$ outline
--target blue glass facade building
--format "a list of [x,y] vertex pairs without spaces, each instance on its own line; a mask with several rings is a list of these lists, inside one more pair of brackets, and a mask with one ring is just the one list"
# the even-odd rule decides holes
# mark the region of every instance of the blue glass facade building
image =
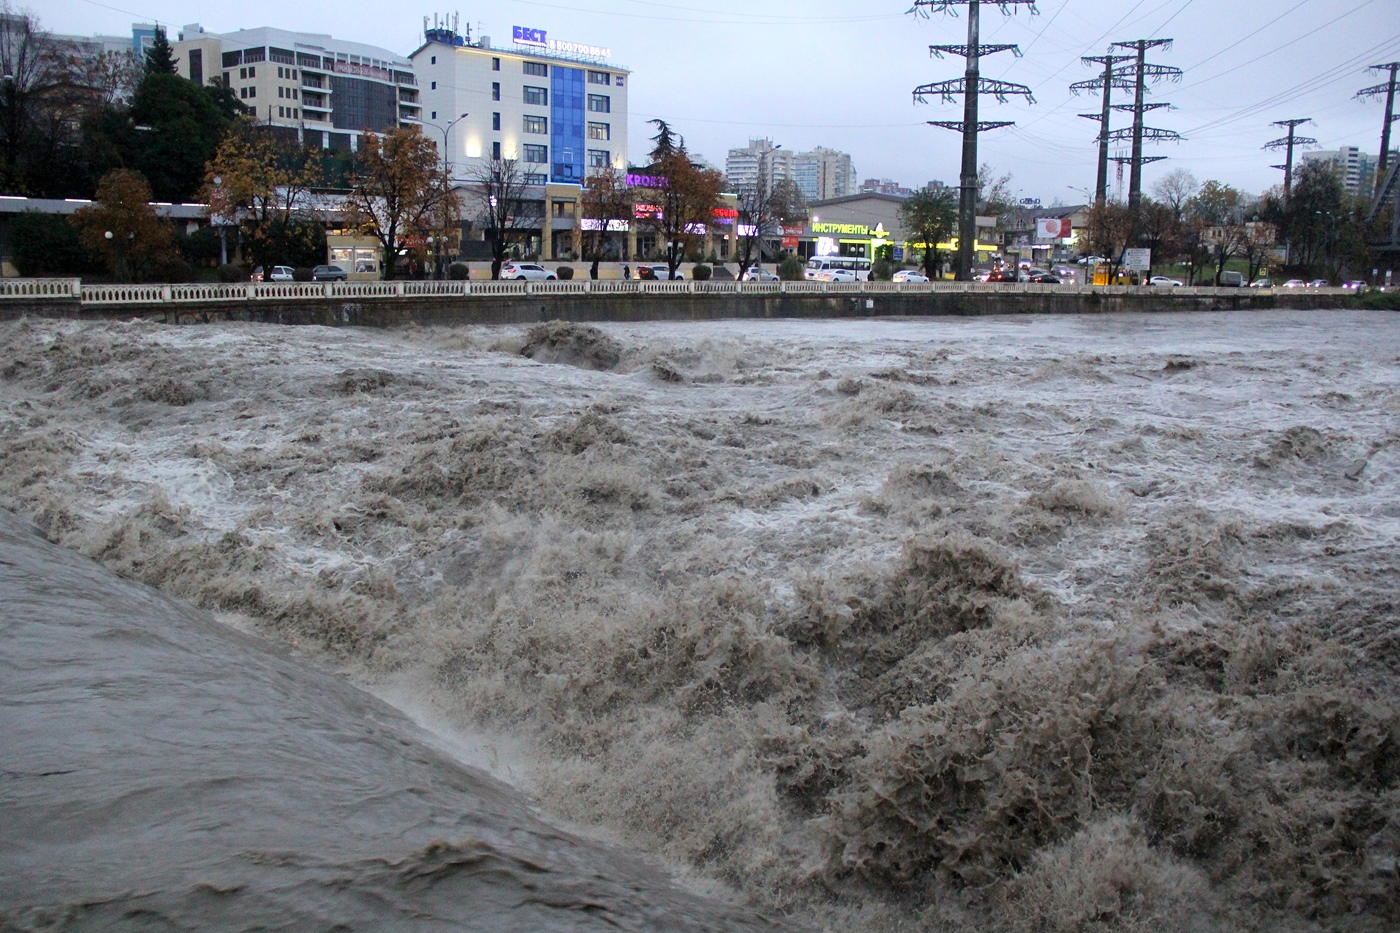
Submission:
[[585,177],[585,138],[586,114],[585,70],[556,65],[552,67],[551,130],[552,163],[551,180],[558,183],[581,183]]

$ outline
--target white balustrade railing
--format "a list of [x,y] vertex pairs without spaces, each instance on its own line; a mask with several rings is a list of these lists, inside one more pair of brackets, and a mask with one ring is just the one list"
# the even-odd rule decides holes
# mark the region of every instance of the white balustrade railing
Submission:
[[27,278],[23,279],[0,279],[0,299],[11,298],[72,298],[81,296],[81,280],[76,278]]
[[[386,298],[473,297],[507,297],[531,295],[617,295],[621,294],[710,295],[917,295],[954,294],[1147,296],[1219,298],[1261,293],[1286,294],[1296,290],[1227,288],[1211,286],[1094,286],[1078,284],[947,282],[915,283],[875,282],[836,283],[805,280],[790,282],[748,282],[729,280],[691,280],[661,281],[628,279],[544,281],[422,281],[314,283],[84,284],[78,279],[0,279],[0,300],[26,298],[80,298],[84,305],[193,304],[238,301],[289,301]],[[1344,298],[1356,293],[1354,289],[1310,288],[1295,293]]]

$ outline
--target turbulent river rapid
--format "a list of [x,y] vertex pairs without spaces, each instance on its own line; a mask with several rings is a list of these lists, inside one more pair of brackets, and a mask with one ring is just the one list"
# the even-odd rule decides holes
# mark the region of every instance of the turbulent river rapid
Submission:
[[0,503],[72,554],[53,550],[6,517],[0,534],[0,929],[779,929],[850,931],[1384,931],[1400,926],[1400,317],[1383,312],[1288,312],[362,330],[227,324],[190,327],[32,320],[0,325]]

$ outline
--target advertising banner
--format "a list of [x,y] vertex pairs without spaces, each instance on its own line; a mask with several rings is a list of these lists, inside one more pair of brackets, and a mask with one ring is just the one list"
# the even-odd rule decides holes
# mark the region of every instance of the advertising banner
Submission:
[[1073,236],[1072,225],[1070,219],[1048,218],[1038,218],[1037,223],[1037,239],[1042,241],[1050,239],[1068,238]]

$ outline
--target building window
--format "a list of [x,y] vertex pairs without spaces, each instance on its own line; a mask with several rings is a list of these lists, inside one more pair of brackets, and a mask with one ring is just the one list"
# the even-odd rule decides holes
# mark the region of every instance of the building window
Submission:
[[548,94],[548,89],[539,87],[525,86],[523,92],[524,104],[529,105],[548,106],[549,101]]
[[247,87],[242,87],[239,89],[240,93],[240,98],[246,99],[247,95]]
[[437,119],[437,112],[432,110],[431,114],[430,119],[435,120]]
[[492,126],[492,130],[499,132],[501,129],[501,114],[499,112],[493,113]]
[[256,78],[256,67],[248,67],[248,78],[252,79]]
[[283,70],[282,66],[277,66],[277,77],[280,79],[284,77]]
[[524,61],[523,66],[524,74],[533,76],[548,77],[548,65],[538,62]]
[[604,150],[593,150],[589,149],[587,153],[587,165],[591,168],[608,168],[610,161],[610,156],[608,151]]
[[190,80],[197,84],[204,84],[203,69],[202,50],[198,49],[190,49],[188,55],[190,75]]
[[589,112],[604,113],[610,113],[610,98],[605,95],[593,95],[591,94],[587,96],[587,108]]
[[589,122],[587,126],[588,134],[588,138],[594,140],[610,140],[610,124]]
[[291,97],[295,100],[299,100],[299,90],[295,87],[291,89]]
[[538,134],[547,135],[549,131],[548,126],[548,118],[542,116],[528,115],[523,116],[523,131],[528,134]]
[[277,90],[279,98],[284,98],[284,90],[282,86],[278,86]]
[[299,108],[292,108],[292,115],[293,119],[299,119]]
[[502,145],[500,141],[496,141],[492,143],[492,158],[499,161],[502,157]]
[[492,70],[499,72],[501,69],[501,59],[498,57],[493,57],[492,62]]
[[278,108],[278,117],[285,117],[286,115],[284,107],[280,106]]
[[501,99],[501,86],[499,82],[494,82],[492,86],[492,101],[498,101]]
[[436,64],[437,60],[436,56],[431,56],[430,59],[430,63],[434,65]]
[[239,76],[241,80],[247,80],[247,73],[248,69],[246,68],[240,68]]
[[256,86],[248,87],[248,97],[252,98],[256,97]]
[[602,85],[611,85],[611,74],[606,72],[589,71],[587,77],[588,83]]
[[296,69],[291,69],[291,76],[292,80],[297,80],[298,74]]
[[548,178],[547,174],[529,173],[524,174],[524,184],[528,186],[544,186],[548,184]]
[[523,146],[524,158],[525,163],[544,164],[548,162],[548,147],[543,145],[535,145],[527,144]]
[[437,82],[432,80],[430,89],[435,90],[437,89]]

